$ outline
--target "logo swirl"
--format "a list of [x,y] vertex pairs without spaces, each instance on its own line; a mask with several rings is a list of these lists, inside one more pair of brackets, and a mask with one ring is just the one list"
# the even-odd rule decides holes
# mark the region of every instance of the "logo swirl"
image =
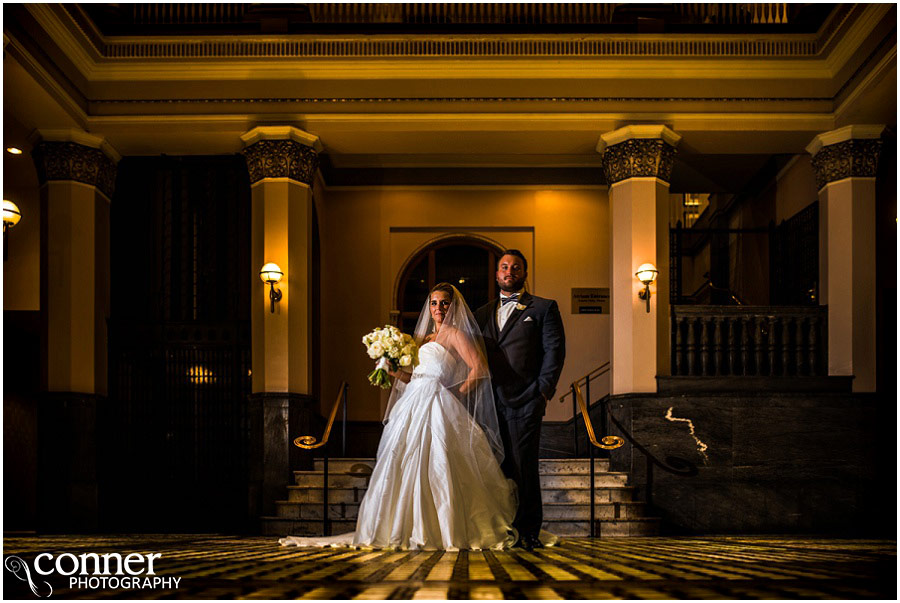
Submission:
[[53,590],[51,585],[45,581],[44,584],[51,590],[45,595],[41,595],[31,577],[30,569],[26,562],[17,556],[8,556],[5,560],[5,568],[10,571],[18,578],[23,581],[27,581],[31,590],[36,597],[48,597],[52,595]]

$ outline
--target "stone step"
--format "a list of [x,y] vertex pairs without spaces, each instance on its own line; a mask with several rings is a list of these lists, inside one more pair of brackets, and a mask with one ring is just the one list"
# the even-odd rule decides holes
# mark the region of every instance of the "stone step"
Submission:
[[[645,503],[639,502],[617,502],[613,503],[595,503],[595,518],[604,520],[621,519],[638,519],[643,518],[645,511]],[[590,504],[547,503],[543,505],[543,517],[548,520],[581,521],[588,521],[590,517]],[[284,519],[321,520],[322,516],[322,503],[306,503],[286,501],[276,501],[277,516]],[[354,503],[329,503],[329,517],[333,520],[342,520],[355,521],[358,515],[359,505]]]
[[[348,458],[329,458],[329,473],[359,473],[370,474],[375,465],[375,458]],[[324,471],[324,462],[322,458],[316,458],[314,461],[314,471]]]
[[[329,467],[329,477],[328,481],[330,488],[367,488],[369,481],[369,474],[363,475],[359,473],[334,473]],[[293,471],[294,475],[295,485],[310,487],[322,487],[324,471]]]
[[[542,489],[588,488],[590,484],[590,476],[587,474],[546,474],[540,476],[540,481]],[[600,472],[595,473],[594,480],[595,487],[608,487],[623,486],[627,485],[628,477],[627,473]]]
[[[582,475],[588,475],[590,471],[589,459],[540,459],[540,471],[542,475],[551,474]],[[329,458],[329,473],[333,474],[350,472],[355,473],[370,473],[376,463],[374,458]],[[609,459],[595,459],[595,472],[606,472],[609,468]],[[314,461],[314,471],[323,471],[324,464],[323,459],[317,457]]]
[[[285,501],[276,501],[276,509],[278,517],[288,519],[317,520],[322,520],[323,508],[322,503],[304,503]],[[342,520],[355,521],[358,516],[359,503],[329,503],[329,518],[333,520]]]
[[[596,537],[605,538],[615,537],[652,536],[659,535],[659,518],[635,518],[637,519],[613,520],[601,520],[595,521]],[[542,528],[560,537],[588,537],[590,530],[590,521],[545,520]]]
[[[616,519],[643,519],[646,514],[646,504],[642,502],[614,502],[612,503],[595,503],[595,519],[611,520]],[[590,521],[590,504],[551,503],[542,504],[544,520],[585,521]]]
[[[587,487],[571,488],[542,488],[542,500],[544,504],[551,503],[590,504],[590,489]],[[630,502],[634,500],[634,487],[628,486],[604,486],[595,488],[595,503]],[[300,486],[288,486],[288,495],[287,502],[296,503],[321,503],[323,499],[322,487]],[[328,496],[329,503],[360,503],[367,489],[363,487],[349,487],[347,488],[330,488]]]
[[[321,486],[317,487],[301,486],[288,486],[288,497],[287,502],[298,503],[317,503],[321,504],[323,500],[323,490]],[[360,503],[366,491],[366,487],[350,487],[348,488],[329,488],[328,497],[330,503]]]
[[[584,504],[588,505],[590,501],[590,490],[587,486],[583,488],[542,489],[542,501],[545,505],[549,503]],[[635,488],[630,486],[616,486],[595,488],[594,503],[633,502]]]
[[[274,517],[262,517],[262,531],[265,536],[316,536],[322,534],[323,524],[321,520],[303,520]],[[331,535],[351,532],[356,529],[356,525],[355,521],[337,521],[331,522]]]
[[[595,521],[596,536],[602,538],[646,536],[655,536],[659,534],[660,518],[645,518],[641,519],[617,520],[599,520]],[[302,520],[274,517],[262,517],[262,535],[283,537],[289,535],[302,536],[317,536],[322,534],[323,525],[321,520]],[[560,537],[587,537],[589,533],[589,521],[546,520],[543,524],[544,529]],[[356,521],[340,520],[331,522],[331,534],[350,533],[356,529]]]
[[[553,473],[541,475],[540,479],[542,488],[555,489],[560,489],[576,487],[589,487],[589,474],[575,474]],[[342,473],[333,473],[329,470],[329,488],[368,488],[369,476],[365,475]],[[596,472],[595,477],[595,487],[605,487],[622,486],[627,485],[628,473],[614,472]],[[320,471],[294,471],[295,485],[300,486],[321,488],[324,472]]]
[[[541,459],[539,470],[542,475],[558,474],[573,475],[589,475],[590,471],[589,459],[585,458],[577,458],[573,459]],[[609,470],[609,459],[594,459],[595,473],[606,472]]]

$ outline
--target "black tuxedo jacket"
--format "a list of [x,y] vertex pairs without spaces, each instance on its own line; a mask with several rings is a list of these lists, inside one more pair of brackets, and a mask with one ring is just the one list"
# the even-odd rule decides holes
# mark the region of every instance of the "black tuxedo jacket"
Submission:
[[496,318],[499,298],[478,309],[475,317],[482,331],[496,399],[508,408],[518,408],[533,400],[553,397],[565,358],[565,337],[557,301],[533,296],[525,292],[517,303],[525,309],[515,309],[500,332]]

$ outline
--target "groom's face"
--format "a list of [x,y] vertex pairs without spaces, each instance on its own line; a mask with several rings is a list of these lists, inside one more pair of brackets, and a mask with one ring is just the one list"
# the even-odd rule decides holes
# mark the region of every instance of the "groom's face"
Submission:
[[503,292],[515,292],[521,289],[526,279],[527,275],[521,258],[513,255],[505,255],[500,258],[496,275],[498,285]]

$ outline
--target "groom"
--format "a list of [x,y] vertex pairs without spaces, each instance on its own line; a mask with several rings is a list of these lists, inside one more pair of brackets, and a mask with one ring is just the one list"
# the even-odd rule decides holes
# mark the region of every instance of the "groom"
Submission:
[[521,538],[517,544],[529,550],[542,546],[538,538],[542,523],[542,504],[539,473],[539,449],[541,425],[547,402],[553,397],[565,358],[565,338],[560,313],[556,301],[533,296],[523,290],[527,275],[527,261],[521,251],[508,248],[499,259],[496,279],[501,291],[500,297],[476,311],[476,319],[482,330],[493,386],[505,456],[502,466],[503,472],[517,484],[519,504],[514,524]]

